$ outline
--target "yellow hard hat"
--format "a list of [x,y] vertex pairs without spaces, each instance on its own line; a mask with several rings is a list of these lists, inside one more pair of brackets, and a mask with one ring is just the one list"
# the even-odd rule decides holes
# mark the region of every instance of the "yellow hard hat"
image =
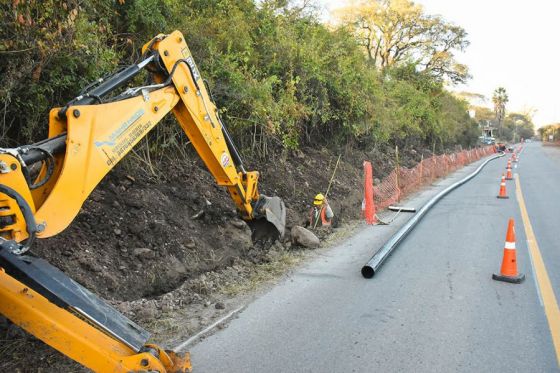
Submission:
[[320,193],[315,196],[313,204],[316,205],[321,205],[323,202],[325,198],[323,194]]

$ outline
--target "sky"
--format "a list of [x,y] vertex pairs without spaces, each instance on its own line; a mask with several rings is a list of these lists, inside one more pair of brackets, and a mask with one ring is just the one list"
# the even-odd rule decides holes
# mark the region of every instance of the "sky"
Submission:
[[[423,5],[426,13],[440,15],[447,21],[461,26],[468,32],[470,44],[464,53],[458,53],[456,57],[459,62],[467,65],[473,78],[465,85],[450,87],[451,90],[479,93],[486,96],[490,108],[492,93],[498,87],[503,86],[508,93],[509,99],[506,110],[510,112],[526,112],[534,109],[533,121],[537,127],[548,124],[560,122],[560,24],[557,19],[560,14],[560,0],[534,0],[530,1],[514,0],[417,0],[414,2]],[[345,1],[325,0],[318,0],[327,12],[345,4]]]

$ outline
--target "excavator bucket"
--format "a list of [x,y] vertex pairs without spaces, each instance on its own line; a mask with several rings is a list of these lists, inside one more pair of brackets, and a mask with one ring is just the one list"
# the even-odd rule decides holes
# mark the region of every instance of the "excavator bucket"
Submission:
[[247,222],[252,232],[252,238],[253,242],[278,239],[284,236],[286,216],[286,209],[283,201],[278,197],[268,197],[264,195],[260,195],[259,199],[255,205],[254,213],[255,217],[253,220]]

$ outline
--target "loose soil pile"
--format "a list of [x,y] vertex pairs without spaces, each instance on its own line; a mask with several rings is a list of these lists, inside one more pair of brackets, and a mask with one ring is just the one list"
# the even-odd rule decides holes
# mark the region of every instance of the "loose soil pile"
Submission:
[[[103,180],[83,206],[82,210],[70,227],[58,236],[39,241],[32,250],[33,254],[44,258],[84,286],[108,301],[133,320],[155,332],[155,340],[163,340],[193,333],[209,321],[209,310],[220,310],[226,306],[214,294],[235,288],[244,290],[243,282],[254,281],[258,268],[274,263],[274,268],[284,270],[297,260],[299,248],[292,248],[288,237],[282,242],[267,247],[252,245],[248,226],[237,217],[233,204],[225,188],[218,187],[195,153],[189,160],[157,163],[148,168],[138,160],[128,160],[118,166]],[[325,193],[339,156],[330,150],[305,149],[295,153],[279,155],[267,160],[245,165],[249,169],[259,170],[261,174],[259,188],[262,194],[280,196],[287,206],[287,234],[293,225],[301,225],[306,219],[314,195],[319,192]],[[362,196],[362,163],[364,159],[373,160],[375,177],[381,178],[393,169],[395,156],[391,149],[368,153],[349,151],[343,153],[329,192],[329,200],[342,226],[360,217]],[[80,367],[0,317],[0,337],[2,341],[0,367],[7,371],[33,372],[66,371],[82,371]],[[419,154],[411,151],[401,156],[402,163],[407,166],[419,161]]]

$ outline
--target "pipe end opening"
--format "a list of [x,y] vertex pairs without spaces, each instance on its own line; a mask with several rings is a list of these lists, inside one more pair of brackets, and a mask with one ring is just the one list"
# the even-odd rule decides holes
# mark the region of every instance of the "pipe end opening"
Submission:
[[373,277],[375,273],[374,269],[370,266],[368,265],[366,265],[362,267],[361,272],[363,276],[363,277],[368,279]]

